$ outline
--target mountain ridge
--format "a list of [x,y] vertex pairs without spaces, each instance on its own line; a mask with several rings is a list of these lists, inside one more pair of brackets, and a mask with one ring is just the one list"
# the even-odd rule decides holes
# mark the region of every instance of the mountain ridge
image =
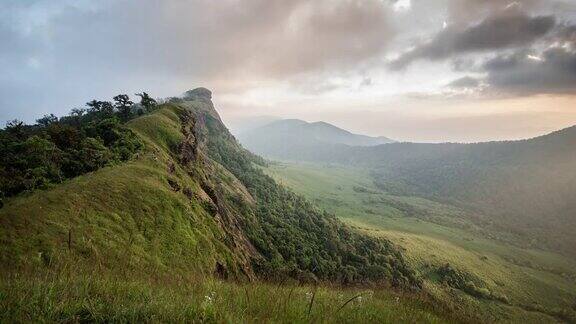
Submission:
[[[78,177],[55,187],[9,198],[0,212],[0,232],[3,239],[0,259],[4,269],[37,268],[38,250],[45,258],[45,262],[56,268],[64,265],[72,254],[79,263],[95,263],[114,271],[126,267],[135,269],[154,266],[167,271],[185,273],[193,270],[223,278],[242,280],[293,278],[305,282],[329,281],[347,284],[367,282],[385,283],[419,290],[420,283],[413,272],[404,262],[401,254],[389,241],[370,238],[354,231],[300,197],[277,184],[256,166],[265,164],[263,159],[243,149],[223,124],[212,102],[210,90],[201,88],[186,92],[183,98],[173,98],[152,113],[132,120],[126,125],[143,141],[145,149],[127,163],[108,167]],[[28,230],[44,232],[43,239],[37,242],[26,240],[27,235],[13,235]],[[173,224],[148,230],[148,224]],[[127,244],[124,249],[109,249],[111,243],[120,246]],[[105,239],[107,233],[117,233],[113,239]],[[122,260],[127,253],[129,260]],[[103,225],[94,226],[94,221]]]

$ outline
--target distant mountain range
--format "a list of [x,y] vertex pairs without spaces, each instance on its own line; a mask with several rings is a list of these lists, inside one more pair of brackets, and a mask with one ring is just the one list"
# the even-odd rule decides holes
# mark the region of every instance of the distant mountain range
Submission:
[[[397,195],[420,196],[454,204],[484,215],[482,223],[510,231],[512,235],[519,235],[532,241],[531,245],[543,245],[575,255],[576,239],[573,232],[576,227],[576,126],[528,140],[464,144],[446,143],[442,144],[398,143],[379,145],[378,139],[355,135],[324,123],[311,124],[300,121],[284,121],[268,125],[240,138],[245,147],[261,155],[282,160],[346,164],[370,169],[374,182],[383,190]],[[381,143],[387,143],[388,139],[383,139]]]
[[255,153],[271,157],[291,159],[290,158],[294,152],[299,152],[303,150],[312,150],[339,145],[368,147],[396,142],[388,137],[374,137],[352,133],[331,124],[324,122],[314,122],[310,123],[302,120],[294,119],[286,119],[272,122],[263,126],[242,133],[237,136],[238,140],[247,148]]

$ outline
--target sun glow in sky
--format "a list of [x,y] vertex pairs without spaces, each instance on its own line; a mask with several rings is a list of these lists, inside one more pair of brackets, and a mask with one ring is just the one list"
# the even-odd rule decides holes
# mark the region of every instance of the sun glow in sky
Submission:
[[63,114],[93,98],[104,99],[120,93],[132,94],[143,89],[158,97],[173,96],[193,87],[204,86],[213,90],[217,107],[230,127],[265,116],[327,121],[356,132],[391,137],[401,140],[430,142],[459,141],[468,142],[531,137],[576,124],[576,2],[569,0],[536,1],[470,0],[230,0],[214,1],[204,0],[162,1],[158,0],[90,1],[7,0],[0,3],[0,121],[18,118],[30,122],[46,113]]

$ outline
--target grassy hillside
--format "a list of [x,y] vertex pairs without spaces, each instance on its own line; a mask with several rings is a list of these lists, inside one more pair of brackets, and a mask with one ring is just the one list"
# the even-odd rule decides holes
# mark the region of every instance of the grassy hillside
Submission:
[[[205,90],[199,88],[153,112],[133,120],[126,125],[143,143],[143,149],[126,163],[105,167],[42,190],[37,190],[6,199],[4,207],[0,209],[0,321],[189,321],[194,320],[244,322],[269,320],[283,322],[331,321],[362,322],[442,322],[468,318],[468,314],[440,315],[450,306],[438,302],[419,290],[421,282],[416,273],[406,264],[400,251],[388,240],[370,237],[348,228],[334,217],[319,210],[304,199],[278,185],[257,167],[262,160],[242,149],[221,123]],[[341,288],[340,283],[373,287],[371,292]],[[271,280],[279,285],[261,283],[262,279]]]
[[[426,289],[435,293],[439,298],[463,305],[467,310],[481,314],[484,319],[539,322],[574,319],[576,296],[576,263],[571,259],[561,255],[534,249],[522,248],[492,240],[493,233],[468,221],[473,215],[466,216],[467,210],[417,197],[392,195],[382,191],[374,184],[369,170],[356,168],[313,164],[291,164],[283,163],[270,166],[265,170],[279,182],[295,190],[353,226],[371,235],[388,238],[401,247],[409,263],[423,275]],[[453,285],[442,277],[442,270],[448,264],[474,283],[475,291],[470,285]]]
[[405,265],[399,252],[387,241],[368,238],[346,228],[333,217],[318,210],[306,201],[281,187],[253,165],[264,161],[244,150],[227,131],[213,107],[207,90],[200,89],[189,93],[185,99],[168,105],[154,113],[131,121],[128,126],[147,146],[134,161],[115,167],[105,168],[67,182],[48,190],[10,199],[0,211],[0,221],[4,242],[1,257],[4,265],[12,268],[33,262],[38,252],[47,263],[59,262],[62,251],[71,251],[106,267],[155,267],[186,271],[190,264],[205,272],[208,268],[224,277],[253,278],[256,274],[280,278],[287,276],[311,281],[322,280],[345,282],[380,281],[408,287],[418,287],[418,281],[413,272]]
[[[188,272],[192,269],[201,273],[212,273],[217,261],[234,269],[236,262],[234,253],[222,243],[225,235],[200,199],[189,200],[182,192],[176,192],[170,185],[169,180],[178,181],[180,185],[201,194],[200,185],[173,162],[173,158],[167,148],[177,146],[183,137],[179,130],[180,120],[175,109],[164,109],[133,121],[128,125],[145,142],[146,148],[137,159],[121,165],[105,168],[71,180],[53,188],[9,199],[0,211],[1,263],[5,271],[21,268],[44,266],[63,266],[71,262],[87,263],[111,271],[130,269],[147,269],[152,272],[167,271],[171,273]],[[171,172],[169,165],[175,166]]]
[[446,152],[427,154],[418,158],[406,159],[388,156],[391,153],[378,153],[380,161],[372,161],[374,168],[373,176],[379,187],[386,191],[427,197],[438,201],[449,202],[486,215],[495,228],[499,227],[521,238],[525,246],[550,248],[574,255],[576,247],[573,231],[576,227],[576,170],[573,165],[576,160],[576,128],[572,127],[556,133],[526,141],[487,143],[454,146]]

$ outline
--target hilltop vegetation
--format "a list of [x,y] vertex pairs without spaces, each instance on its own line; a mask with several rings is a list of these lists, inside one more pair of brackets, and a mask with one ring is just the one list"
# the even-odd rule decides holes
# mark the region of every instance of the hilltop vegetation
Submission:
[[142,144],[133,133],[122,125],[137,115],[141,115],[154,109],[157,102],[144,92],[140,96],[142,101],[136,105],[125,94],[114,97],[115,103],[93,100],[87,103],[88,109],[73,109],[69,115],[59,118],[51,114],[38,119],[36,125],[26,125],[21,121],[15,120],[8,122],[5,128],[0,130],[0,197],[0,207],[4,196],[10,197],[25,191],[45,188],[71,178],[111,165],[129,160],[133,154],[142,149]]

